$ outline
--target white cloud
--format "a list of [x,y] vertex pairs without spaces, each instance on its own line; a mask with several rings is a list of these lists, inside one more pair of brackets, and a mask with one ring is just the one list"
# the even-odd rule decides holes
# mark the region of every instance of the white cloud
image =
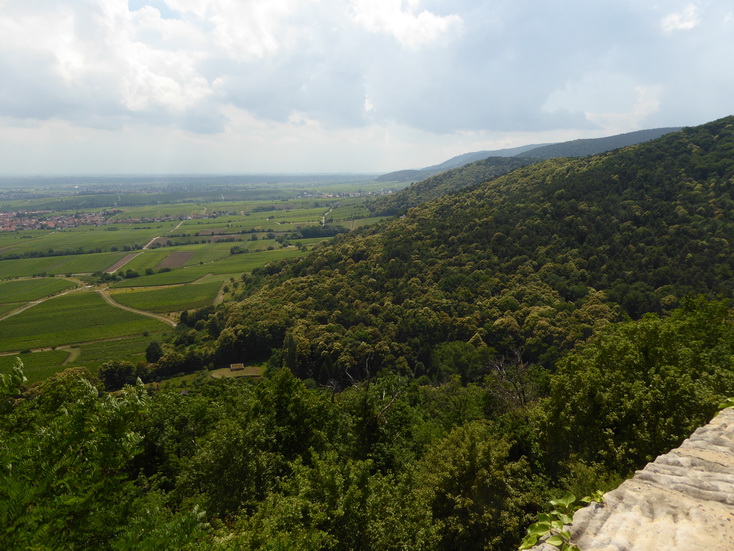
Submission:
[[460,16],[453,14],[443,16],[437,15],[427,10],[418,11],[419,0],[353,0],[353,18],[366,29],[371,32],[391,35],[403,45],[414,48],[433,41],[442,36],[461,28],[462,20]]
[[185,15],[189,15],[209,29],[209,37],[211,44],[231,59],[238,61],[248,61],[273,55],[279,52],[285,45],[293,40],[293,33],[298,30],[289,25],[288,18],[313,2],[312,0],[227,0],[164,0],[170,8]]
[[664,32],[669,33],[678,30],[691,30],[700,24],[701,20],[698,8],[692,4],[680,12],[671,13],[663,18],[661,22],[661,27]]
[[[45,157],[62,167],[57,151],[66,150],[66,138],[75,128],[101,160],[115,155],[102,153],[103,146],[127,152],[124,159],[149,159],[144,153],[158,139],[171,151],[170,159],[190,171],[195,158],[201,173],[209,168],[240,166],[239,170],[306,169],[364,167],[375,162],[375,170],[431,165],[461,151],[534,142],[629,131],[641,127],[695,124],[730,113],[734,79],[726,68],[734,48],[731,5],[693,0],[653,4],[630,0],[569,0],[560,4],[526,0],[157,0],[0,0],[0,134],[9,127],[22,128],[29,163]],[[22,164],[19,146],[3,142],[0,147],[10,147]],[[83,146],[74,157],[82,165]],[[147,146],[124,145],[128,139]]]
[[585,112],[587,119],[600,127],[603,135],[610,135],[642,129],[645,121],[651,115],[657,112],[660,107],[661,88],[656,86],[636,86],[634,90],[635,102],[628,111],[618,112]]

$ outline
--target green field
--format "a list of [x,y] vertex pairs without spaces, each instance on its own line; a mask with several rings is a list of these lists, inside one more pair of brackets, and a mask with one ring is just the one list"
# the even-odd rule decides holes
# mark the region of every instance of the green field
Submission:
[[64,369],[63,363],[69,356],[69,350],[52,350],[48,351],[21,354],[17,356],[0,356],[0,373],[6,373],[10,371],[15,363],[15,358],[19,357],[24,365],[24,373],[28,380],[28,383],[34,383],[44,379]]
[[105,270],[128,253],[116,252],[114,253],[100,253],[21,259],[0,261],[0,279],[5,279],[21,277],[29,277],[35,274],[50,274],[60,275],[74,273],[91,273]]
[[67,250],[83,252],[96,251],[94,250],[109,251],[114,245],[121,249],[126,245],[131,247],[135,245],[143,246],[156,236],[165,234],[170,228],[170,224],[165,225],[158,223],[136,229],[135,227],[82,226],[49,233],[32,239],[19,240],[14,244],[3,250],[0,255],[12,253],[24,253],[34,251],[45,252],[51,249],[58,251],[63,251]]
[[173,285],[178,285],[193,282],[209,272],[200,270],[201,266],[197,266],[192,268],[186,268],[171,270],[173,271],[159,273],[148,276],[144,276],[123,280],[112,285],[112,288],[145,287],[148,286]]
[[369,216],[369,211],[361,205],[350,205],[334,208],[328,215],[327,219],[330,219],[334,222],[350,221],[354,219],[364,218]]
[[199,308],[213,304],[215,298],[221,285],[221,281],[213,281],[208,283],[182,285],[148,290],[130,291],[116,291],[112,293],[113,299],[120,303],[137,309],[161,313],[180,311],[186,309]]
[[[96,181],[91,192],[82,194],[77,186],[60,188],[58,196],[49,196],[47,190],[38,190],[41,196],[5,202],[0,206],[4,211],[54,210],[40,215],[48,221],[61,214],[68,216],[110,208],[122,209],[107,224],[52,230],[23,230],[0,233],[0,259],[4,255],[25,255],[30,257],[0,261],[0,317],[44,296],[50,298],[0,322],[0,351],[62,347],[61,349],[22,354],[31,383],[67,367],[84,366],[96,373],[102,362],[112,359],[143,360],[145,349],[152,338],[141,334],[159,335],[170,328],[161,322],[108,305],[98,294],[81,289],[67,295],[52,297],[79,284],[54,276],[76,274],[91,285],[109,281],[94,275],[104,272],[131,253],[137,254],[119,270],[124,275],[129,270],[142,275],[113,283],[111,294],[120,304],[151,312],[165,313],[211,305],[223,283],[271,262],[307,253],[295,247],[284,247],[275,240],[302,228],[319,225],[323,216],[332,208],[329,217],[351,229],[380,219],[360,220],[368,213],[362,206],[366,197],[346,197],[342,194],[385,187],[370,181],[307,181],[273,185],[264,180],[242,185],[226,183],[216,188],[179,187],[163,182],[159,184],[140,183],[138,191],[115,188],[113,193],[98,194]],[[325,238],[290,240],[310,249]],[[0,357],[0,370],[12,365],[11,358]],[[156,237],[160,238],[154,248],[140,249]],[[248,252],[231,255],[233,246]]]
[[[285,248],[268,251],[258,251],[231,256],[222,260],[173,270],[169,272],[158,273],[148,276],[144,276],[123,280],[113,285],[114,288],[167,285],[189,283],[209,274],[216,274],[228,277],[232,274],[241,274],[263,266],[269,262],[304,254],[296,248]],[[222,277],[220,281],[226,278]]]
[[163,323],[151,318],[135,314],[109,305],[97,293],[86,292],[72,294],[50,299],[23,312],[0,322],[0,351],[9,351],[62,345],[97,340],[164,330],[169,327]]
[[113,359],[117,359],[129,361],[135,363],[141,361],[145,361],[145,349],[152,340],[162,341],[159,334],[152,334],[148,336],[137,335],[123,339],[80,345],[77,349],[79,353],[78,358],[68,363],[68,367],[79,366],[88,368],[91,372],[96,374],[101,364]]
[[153,269],[171,252],[167,249],[145,249],[147,250],[140,251],[135,258],[120,268],[121,271],[125,271],[129,269],[143,274],[147,268]]
[[20,231],[4,232],[0,232],[0,255],[5,253],[7,249],[14,247],[27,240],[31,240],[50,233],[50,230],[18,230]]
[[24,305],[24,303],[9,303],[5,304],[0,304],[0,316],[18,308]]
[[0,304],[11,303],[21,303],[39,299],[76,286],[73,282],[64,279],[50,278],[41,278],[37,279],[32,279],[8,281],[0,281]]

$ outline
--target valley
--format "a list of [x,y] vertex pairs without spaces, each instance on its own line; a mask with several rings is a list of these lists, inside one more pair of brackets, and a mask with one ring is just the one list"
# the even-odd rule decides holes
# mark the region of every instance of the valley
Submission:
[[[32,548],[48,541],[50,521],[69,528],[60,538],[69,549],[101,541],[105,549],[165,548],[227,550],[283,549],[504,550],[535,545],[534,520],[548,517],[548,501],[603,495],[658,456],[671,450],[730,403],[734,384],[734,117],[664,134],[649,142],[576,158],[562,157],[527,162],[488,156],[389,193],[351,195],[348,189],[309,196],[228,201],[146,203],[134,195],[107,197],[119,203],[100,226],[81,225],[57,230],[25,229],[0,235],[0,352],[0,396],[3,463],[0,512],[7,528],[0,541]],[[21,199],[37,205],[73,201],[67,196]],[[384,186],[373,179],[356,187]]]

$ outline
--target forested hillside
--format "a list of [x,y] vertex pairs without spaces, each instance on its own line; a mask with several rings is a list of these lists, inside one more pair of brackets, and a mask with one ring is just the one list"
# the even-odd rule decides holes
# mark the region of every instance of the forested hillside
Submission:
[[415,183],[393,195],[385,195],[371,202],[368,206],[373,216],[390,216],[405,213],[407,209],[456,191],[467,189],[505,174],[518,168],[532,164],[535,160],[507,157],[490,157],[453,170],[450,170]]
[[137,370],[145,379],[232,362],[268,361],[265,379],[205,381],[204,372],[184,390],[128,387],[119,395],[104,393],[101,382],[81,370],[69,370],[31,388],[23,383],[21,369],[0,378],[0,547],[9,549],[416,550],[508,550],[518,547],[526,527],[550,497],[609,489],[708,421],[734,387],[734,327],[731,310],[734,230],[734,117],[666,136],[647,144],[591,158],[552,160],[528,166],[461,193],[447,195],[418,206],[388,223],[342,235],[303,258],[274,263],[243,277],[238,300],[184,315],[172,342],[164,343],[164,355]]
[[240,300],[215,314],[208,322],[214,333],[203,329],[197,337],[206,341],[193,347],[223,362],[269,356],[271,349],[279,350],[297,375],[324,383],[335,380],[342,385],[384,369],[440,382],[447,372],[462,370],[466,381],[482,376],[488,370],[478,355],[467,366],[457,360],[442,361],[446,349],[487,350],[500,356],[522,348],[524,358],[552,369],[557,358],[601,324],[672,309],[689,292],[731,296],[734,257],[732,183],[734,172],[734,132],[729,118],[664,137],[655,142],[591,158],[554,160],[523,168],[465,193],[446,196],[410,211],[407,215],[384,226],[342,237],[307,257],[291,263],[274,264],[248,278],[248,291]]
[[575,140],[556,144],[551,144],[540,146],[518,153],[518,157],[541,159],[547,159],[561,157],[575,157],[599,154],[616,149],[646,142],[660,137],[669,133],[679,131],[679,127],[662,128],[641,130],[607,137]]
[[383,182],[415,182],[424,180],[446,171],[463,167],[471,163],[491,158],[521,158],[538,160],[562,157],[577,157],[598,154],[612,150],[642,143],[679,130],[677,127],[641,130],[607,137],[575,140],[560,143],[528,145],[513,148],[489,151],[480,151],[462,154],[436,165],[423,168],[397,171],[380,176],[375,180]]

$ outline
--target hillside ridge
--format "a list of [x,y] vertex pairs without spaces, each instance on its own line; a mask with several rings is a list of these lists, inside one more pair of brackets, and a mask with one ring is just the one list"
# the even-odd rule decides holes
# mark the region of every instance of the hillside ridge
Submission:
[[593,155],[619,148],[646,142],[670,133],[678,131],[683,127],[665,127],[667,128],[647,129],[599,138],[578,139],[564,142],[549,144],[533,144],[504,149],[473,152],[462,154],[451,158],[441,163],[418,169],[406,169],[385,174],[377,177],[377,181],[405,182],[423,180],[442,172],[492,157],[521,157],[533,159],[546,159],[560,157],[573,157]]

